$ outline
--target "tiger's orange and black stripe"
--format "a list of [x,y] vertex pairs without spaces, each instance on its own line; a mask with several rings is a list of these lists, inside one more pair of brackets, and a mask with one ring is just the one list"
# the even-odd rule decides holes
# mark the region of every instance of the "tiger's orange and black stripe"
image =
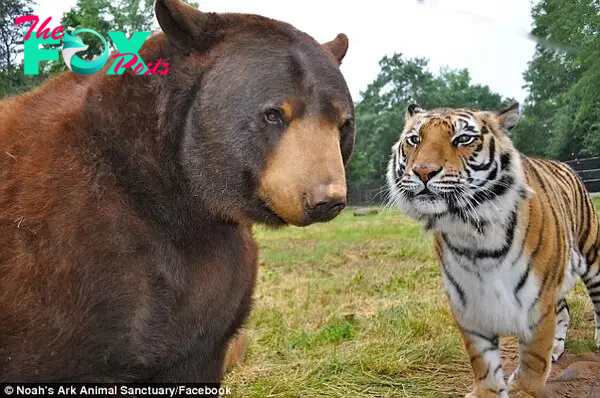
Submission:
[[[596,325],[595,343],[600,346],[600,225],[595,208],[582,182],[568,166],[557,161],[528,158],[515,149],[508,134],[519,118],[518,104],[498,112],[473,109],[439,109],[426,111],[415,105],[409,106],[404,130],[392,151],[387,177],[393,203],[434,233],[436,254],[441,266],[446,291],[470,358],[475,378],[473,390],[468,397],[508,397],[508,390],[523,390],[535,395],[543,390],[553,361],[563,354],[570,320],[569,308],[565,296],[579,276],[585,283],[594,306]],[[506,384],[499,352],[498,337],[517,334],[520,338],[519,365]]]

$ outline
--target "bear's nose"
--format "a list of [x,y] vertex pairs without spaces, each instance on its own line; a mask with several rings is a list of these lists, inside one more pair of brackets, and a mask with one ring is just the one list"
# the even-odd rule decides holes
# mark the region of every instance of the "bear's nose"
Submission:
[[318,186],[308,195],[306,204],[307,212],[311,222],[319,222],[328,221],[336,217],[345,207],[347,202],[346,195],[346,187],[344,186],[332,184],[328,185],[323,184]]

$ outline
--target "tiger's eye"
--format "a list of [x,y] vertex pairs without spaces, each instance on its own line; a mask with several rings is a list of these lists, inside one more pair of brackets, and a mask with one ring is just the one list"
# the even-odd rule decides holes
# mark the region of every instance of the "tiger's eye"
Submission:
[[453,140],[453,144],[456,146],[463,145],[468,145],[474,141],[477,137],[463,134],[457,137]]
[[416,135],[412,135],[407,138],[408,143],[413,146],[417,146],[420,142],[421,140],[420,136]]

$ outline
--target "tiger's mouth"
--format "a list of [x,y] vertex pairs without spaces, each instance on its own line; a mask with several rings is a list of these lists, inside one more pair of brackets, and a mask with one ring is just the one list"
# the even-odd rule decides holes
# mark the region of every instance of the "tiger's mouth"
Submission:
[[387,179],[391,192],[390,201],[394,206],[399,208],[412,218],[419,219],[424,216],[436,216],[448,211],[451,206],[445,197],[444,193],[440,192],[427,185],[418,187],[416,182],[411,183],[402,178],[405,176],[398,172],[395,163],[391,163],[387,175]]
[[397,184],[397,195],[402,199],[397,201],[401,208],[414,217],[420,218],[422,216],[438,216],[452,210],[457,210],[469,207],[473,197],[466,191],[465,187],[461,187],[460,185],[439,187],[427,185],[416,190],[406,187],[401,184]]
[[422,190],[417,192],[409,192],[407,196],[410,199],[414,201],[427,202],[434,202],[439,201],[449,203],[454,202],[455,198],[451,195],[443,193],[438,193],[433,191],[426,187]]
[[426,198],[440,196],[434,192],[427,186],[426,186],[420,191],[415,193],[414,195],[415,197]]

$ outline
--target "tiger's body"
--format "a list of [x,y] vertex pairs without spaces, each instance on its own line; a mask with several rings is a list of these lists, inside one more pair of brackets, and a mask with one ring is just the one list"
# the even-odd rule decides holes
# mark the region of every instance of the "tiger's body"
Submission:
[[[436,254],[441,266],[445,289],[471,361],[475,379],[474,388],[468,397],[508,397],[508,390],[522,390],[536,395],[543,391],[553,361],[563,354],[570,317],[565,295],[580,276],[584,281],[594,304],[596,324],[595,342],[600,347],[600,242],[599,223],[594,206],[582,183],[567,165],[554,161],[526,158],[515,149],[506,133],[518,121],[518,108],[514,106],[498,113],[465,109],[447,109],[424,111],[412,104],[408,110],[405,128],[398,142],[393,148],[387,176],[393,202],[410,216],[421,221],[426,229],[434,232]],[[519,366],[506,383],[499,351],[499,336],[519,335]]]

